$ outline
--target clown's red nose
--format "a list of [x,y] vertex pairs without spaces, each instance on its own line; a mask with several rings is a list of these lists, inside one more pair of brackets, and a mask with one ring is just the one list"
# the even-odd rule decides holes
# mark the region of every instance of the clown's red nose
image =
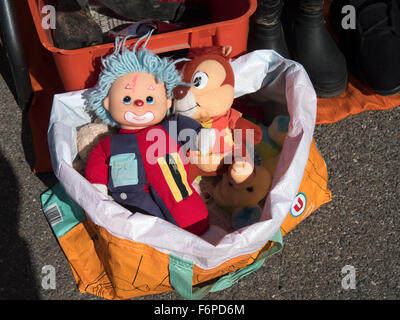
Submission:
[[134,101],[134,104],[139,107],[143,106],[144,104],[144,102],[142,100],[138,99]]

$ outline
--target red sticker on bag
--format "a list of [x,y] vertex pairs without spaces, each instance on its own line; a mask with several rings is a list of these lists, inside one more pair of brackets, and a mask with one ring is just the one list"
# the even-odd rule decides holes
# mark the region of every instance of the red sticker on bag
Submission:
[[300,192],[296,197],[291,207],[290,212],[293,217],[299,217],[305,210],[307,202],[307,198],[306,198],[305,194]]

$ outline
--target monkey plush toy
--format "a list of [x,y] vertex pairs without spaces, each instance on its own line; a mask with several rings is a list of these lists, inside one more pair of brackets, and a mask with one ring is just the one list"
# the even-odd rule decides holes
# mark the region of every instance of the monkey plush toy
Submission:
[[[177,113],[191,117],[199,122],[203,127],[215,129],[216,137],[215,147],[206,155],[197,154],[199,164],[195,167],[200,169],[197,175],[213,175],[220,174],[227,170],[235,183],[240,184],[252,178],[254,169],[254,165],[251,154],[246,147],[246,144],[256,144],[261,140],[262,134],[261,130],[258,126],[243,118],[241,113],[231,107],[234,100],[234,74],[228,58],[232,50],[230,46],[212,47],[192,49],[188,56],[190,60],[184,64],[181,70],[184,82],[192,84],[189,86],[181,85],[174,89],[174,108]],[[232,164],[225,166],[227,162]],[[245,139],[252,136],[252,139]]]

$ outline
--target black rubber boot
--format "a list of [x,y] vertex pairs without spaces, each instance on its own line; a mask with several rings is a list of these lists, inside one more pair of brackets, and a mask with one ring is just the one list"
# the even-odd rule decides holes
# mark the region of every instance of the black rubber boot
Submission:
[[[368,0],[360,1],[338,0],[333,2],[330,14],[348,63],[349,69],[359,80],[368,86],[378,94],[386,96],[400,93],[400,61],[399,57],[400,51],[400,6],[399,1],[393,0]],[[341,12],[344,5],[350,5],[354,6],[356,14],[356,29],[343,29],[342,22],[344,16]]]
[[287,36],[291,34],[289,41],[289,48],[294,59],[303,65],[309,75],[319,98],[328,98],[338,96],[346,90],[347,86],[347,69],[345,57],[339,49],[327,29],[325,23],[323,8],[324,0],[301,0],[297,2],[296,13],[291,23],[288,24],[288,31]]
[[272,49],[284,57],[289,59],[290,55],[287,46],[281,22],[281,15],[283,4],[282,0],[259,0],[257,9],[255,14],[253,27],[249,37],[249,50],[251,51],[259,49]]

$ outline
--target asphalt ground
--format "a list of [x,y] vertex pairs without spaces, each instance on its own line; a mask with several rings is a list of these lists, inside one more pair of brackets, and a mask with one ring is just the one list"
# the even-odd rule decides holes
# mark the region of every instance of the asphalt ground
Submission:
[[[332,299],[400,299],[400,206],[400,107],[385,111],[368,111],[336,123],[316,126],[315,139],[328,167],[330,188],[333,195],[332,201],[321,207],[285,237],[283,251],[270,259],[258,270],[228,289],[207,295],[207,299],[274,299],[281,300],[294,299],[309,300]],[[77,288],[69,265],[46,220],[40,206],[40,195],[56,181],[51,174],[38,176],[32,173],[31,166],[34,155],[27,114],[18,107],[14,99],[12,81],[4,55],[0,55],[0,259],[0,299],[80,300],[100,299],[93,295],[80,293]],[[45,289],[42,285],[43,278],[42,267],[52,265],[56,272],[56,289]],[[355,273],[354,288],[344,289],[341,281],[347,275],[345,266],[350,266]],[[143,297],[137,299],[182,299],[176,292],[168,292],[163,294]]]

